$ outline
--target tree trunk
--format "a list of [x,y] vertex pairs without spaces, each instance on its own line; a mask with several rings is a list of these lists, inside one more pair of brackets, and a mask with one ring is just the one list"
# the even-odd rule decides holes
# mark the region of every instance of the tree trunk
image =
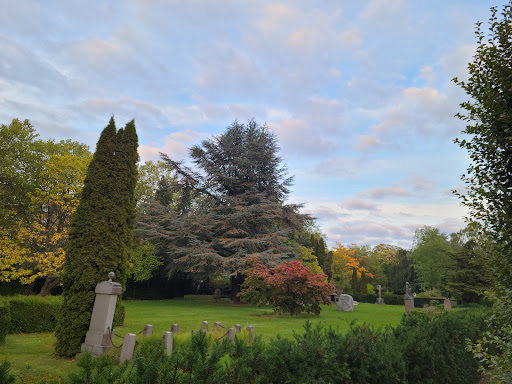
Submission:
[[45,281],[42,288],[38,295],[39,296],[43,297],[51,293],[52,290],[59,285],[60,281],[60,277],[52,277],[51,275],[46,277]]
[[241,290],[241,286],[244,280],[244,276],[240,273],[236,273],[238,274],[231,276],[230,280],[231,296],[231,302],[235,303],[239,303],[240,302],[240,298],[238,294]]

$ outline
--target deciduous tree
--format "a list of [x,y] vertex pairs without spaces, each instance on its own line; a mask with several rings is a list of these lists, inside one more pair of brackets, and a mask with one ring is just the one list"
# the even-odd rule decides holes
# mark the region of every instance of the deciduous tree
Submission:
[[493,328],[491,340],[496,340],[496,346],[502,351],[488,360],[503,381],[512,381],[512,336],[512,251],[512,67],[511,63],[512,41],[512,4],[509,0],[500,11],[492,7],[488,33],[483,29],[481,21],[476,24],[477,49],[472,61],[468,64],[469,77],[467,81],[454,80],[469,96],[470,100],[460,105],[464,111],[456,115],[467,124],[463,132],[464,138],[455,140],[461,148],[467,151],[471,161],[466,174],[461,175],[467,190],[458,193],[464,203],[470,210],[470,218],[480,222],[492,242],[493,247],[489,265],[491,269],[491,280],[494,288],[490,293],[495,305],[491,324]]
[[424,226],[423,228],[417,229],[415,233],[414,246],[412,250],[411,255],[418,278],[422,281],[422,287],[425,289],[441,289],[444,278],[452,262],[449,253],[451,249],[450,245],[445,234],[441,233],[438,228]]

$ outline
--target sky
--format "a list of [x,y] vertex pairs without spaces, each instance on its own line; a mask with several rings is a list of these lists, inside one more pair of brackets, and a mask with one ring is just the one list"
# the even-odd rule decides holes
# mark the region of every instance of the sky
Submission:
[[455,116],[467,95],[452,82],[452,78],[467,79],[467,66],[477,47],[473,28],[478,20],[487,24],[491,7],[502,4],[484,0],[305,0],[283,1],[261,0],[153,0],[85,1],[71,0],[23,1],[0,0],[0,124],[9,124],[13,118],[29,119],[42,139],[71,139],[88,144],[94,150],[99,135],[113,114],[119,128],[134,117],[139,137],[141,161],[158,160],[160,151],[177,160],[188,160],[188,148],[224,131],[235,119],[242,123],[253,118],[260,124],[267,124],[279,140],[280,155],[294,181],[287,203],[304,203],[302,212],[311,214],[332,248],[336,243],[364,245],[393,244],[409,249],[413,244],[415,230],[426,225],[437,227],[446,234],[463,229],[466,210],[451,190],[464,190],[460,178],[469,164],[469,158],[453,141],[465,127]]

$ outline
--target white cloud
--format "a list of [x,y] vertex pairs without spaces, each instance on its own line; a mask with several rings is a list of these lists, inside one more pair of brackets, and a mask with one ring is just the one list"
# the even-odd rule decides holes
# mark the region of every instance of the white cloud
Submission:
[[405,0],[371,0],[368,5],[366,9],[362,12],[361,17],[365,19],[369,19],[373,21],[378,20],[382,20],[388,18],[392,14],[401,11],[405,4]]
[[361,200],[349,200],[339,204],[341,207],[350,210],[361,210],[374,211],[378,210],[378,207],[373,203],[367,201]]
[[377,188],[374,188],[363,191],[358,194],[359,196],[368,198],[379,199],[383,199],[383,198],[399,196],[403,197],[407,197],[411,196],[410,192],[402,188],[398,187],[381,187]]
[[157,160],[160,158],[159,153],[163,153],[167,155],[172,159],[177,161],[188,160],[188,152],[189,148],[205,139],[207,135],[191,130],[182,131],[174,132],[166,136],[163,143],[160,145],[156,143],[148,145],[139,145],[139,154],[142,161],[151,160]]
[[338,34],[337,39],[340,44],[344,46],[355,47],[359,47],[363,42],[363,37],[359,29],[355,28],[353,29],[347,30],[342,32]]
[[359,151],[365,151],[370,149],[374,149],[382,146],[382,141],[377,138],[373,136],[367,135],[359,135],[359,138],[354,148]]
[[421,68],[419,76],[420,76],[420,78],[424,80],[427,86],[431,87],[435,85],[436,80],[436,76],[434,68],[430,65],[425,65],[425,66]]

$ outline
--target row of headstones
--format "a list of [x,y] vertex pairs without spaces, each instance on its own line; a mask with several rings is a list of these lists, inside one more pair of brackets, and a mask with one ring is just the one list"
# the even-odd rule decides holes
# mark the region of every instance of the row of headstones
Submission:
[[[121,365],[123,362],[132,358],[136,342],[136,334],[131,333],[127,333],[124,337],[121,352],[120,361]],[[179,324],[172,324],[170,332],[167,331],[163,332],[163,337],[167,355],[171,357],[173,346],[173,335],[179,332]],[[226,328],[226,337],[232,341],[233,345],[235,344],[235,333],[241,333],[242,326],[239,324],[235,324],[233,328]],[[249,334],[250,340],[253,341],[256,335],[254,325],[246,326],[246,330]],[[142,331],[143,336],[148,336],[153,334],[153,325],[145,325],[143,332]],[[201,331],[207,332],[209,325],[208,321],[202,321]],[[214,325],[215,330],[220,330],[223,328],[220,322],[215,322]]]
[[[408,313],[412,311],[415,307],[414,302],[414,297],[405,297],[404,300],[406,313]],[[452,308],[452,303],[450,299],[448,298],[437,298],[443,300],[443,306],[444,310],[451,310]],[[436,298],[431,298],[434,299],[438,299]],[[429,305],[424,305],[427,306]]]

